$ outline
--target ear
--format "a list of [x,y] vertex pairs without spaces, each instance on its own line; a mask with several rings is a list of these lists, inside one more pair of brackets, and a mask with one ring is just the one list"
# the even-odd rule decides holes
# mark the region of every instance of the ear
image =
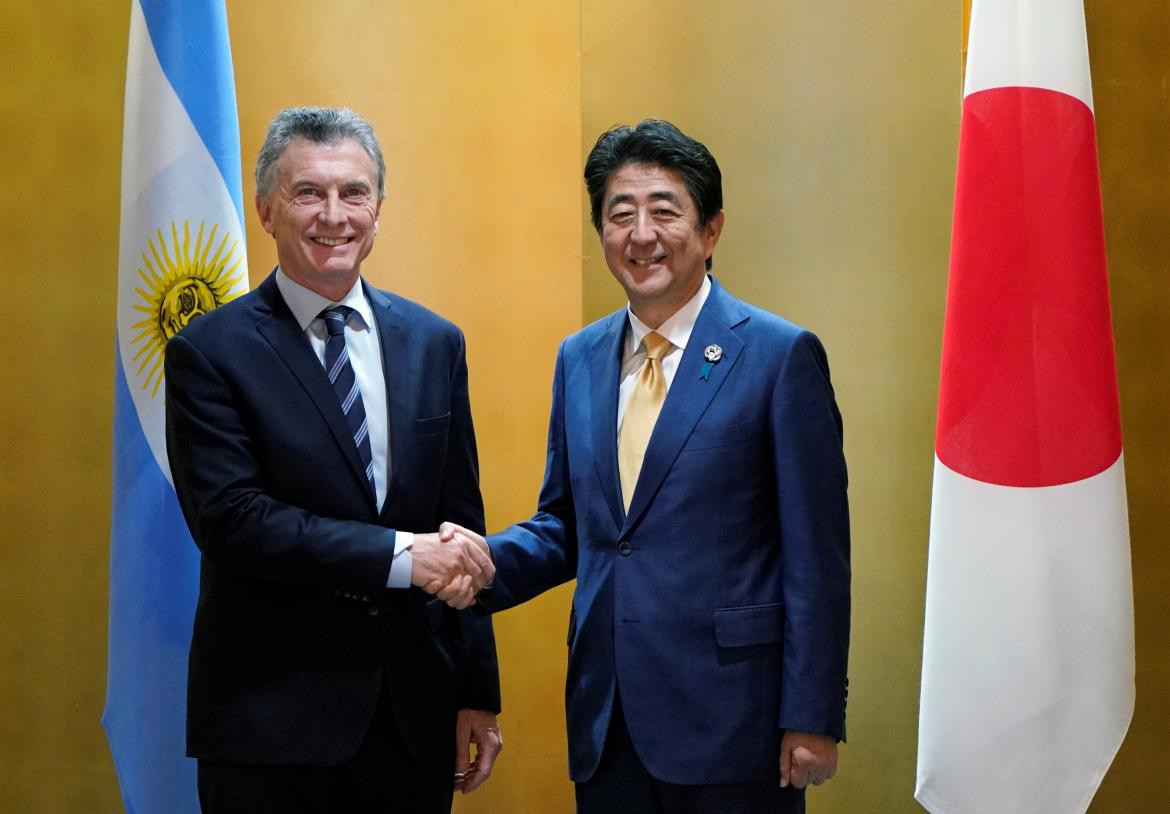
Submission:
[[704,238],[707,256],[710,257],[720,237],[724,225],[725,217],[724,211],[721,210],[709,220],[704,230]]
[[269,200],[260,195],[256,195],[255,200],[256,209],[261,223],[266,232],[270,234],[274,234],[274,229],[271,218],[271,208]]

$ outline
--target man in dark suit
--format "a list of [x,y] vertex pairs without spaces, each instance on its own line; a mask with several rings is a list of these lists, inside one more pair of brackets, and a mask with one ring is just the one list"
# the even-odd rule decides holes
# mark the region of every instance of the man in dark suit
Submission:
[[[811,332],[736,299],[706,273],[724,222],[720,172],[708,149],[664,121],[647,121],[603,134],[584,168],[594,221],[609,268],[628,296],[630,306],[565,339],[556,364],[545,477],[536,516],[488,539],[496,568],[494,586],[479,601],[493,611],[511,607],[569,579],[577,578],[568,633],[569,659],[566,695],[571,772],[580,812],[755,814],[804,811],[803,787],[832,777],[844,728],[850,596],[849,535],[841,423],[822,346]],[[455,589],[438,589],[457,606],[465,600]],[[480,540],[460,530],[454,541]]]
[[[501,743],[496,725],[499,691],[494,642],[488,620],[453,610],[414,587],[432,581],[478,586],[492,577],[491,561],[472,545],[440,545],[436,535],[411,533],[436,528],[444,517],[478,529],[484,524],[462,334],[456,327],[418,305],[365,284],[359,271],[375,240],[386,172],[378,140],[369,124],[347,109],[301,108],[282,111],[271,123],[257,163],[257,212],[276,244],[279,266],[257,289],[190,323],[166,348],[167,448],[177,495],[202,557],[200,592],[191,646],[188,691],[188,752],[198,759],[200,803],[208,812],[449,812],[456,772],[470,791],[487,777]],[[478,764],[468,766],[471,741],[478,745]]]

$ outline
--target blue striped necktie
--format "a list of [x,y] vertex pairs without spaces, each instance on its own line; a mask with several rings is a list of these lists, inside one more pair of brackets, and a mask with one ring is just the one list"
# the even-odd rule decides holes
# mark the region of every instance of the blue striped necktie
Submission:
[[367,418],[359,386],[348,354],[344,332],[347,320],[354,309],[340,305],[323,310],[319,316],[324,320],[328,335],[325,348],[325,370],[338,397],[361,461],[372,494],[377,496]]

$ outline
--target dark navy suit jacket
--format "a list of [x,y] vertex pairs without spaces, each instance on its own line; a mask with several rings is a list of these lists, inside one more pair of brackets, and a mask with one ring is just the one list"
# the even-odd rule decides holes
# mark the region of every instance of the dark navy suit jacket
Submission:
[[[626,311],[616,312],[563,341],[556,365],[545,476],[536,516],[489,538],[498,573],[487,606],[494,611],[515,605],[557,584],[577,578],[568,633],[569,660],[566,694],[571,778],[589,780],[600,759],[617,686],[636,752],[653,775],[670,783],[705,784],[776,780],[781,733],[785,728],[844,737],[850,602],[849,533],[841,423],[822,346],[812,334],[770,313],[740,302],[715,283],[700,313],[655,427],[628,513],[623,511],[616,458],[616,413]],[[723,351],[704,378],[704,350],[714,344]]]
[[499,709],[499,684],[489,620],[454,611],[417,590],[387,590],[395,530],[427,531],[448,518],[480,528],[484,523],[462,335],[457,328],[414,302],[365,286],[380,332],[388,404],[392,473],[383,510],[378,512],[337,398],[318,359],[270,276],[255,290],[194,321],[170,341],[166,350],[167,442],[174,484],[191,532],[202,553],[200,591],[191,646],[188,691],[188,751],[192,756],[227,763],[335,765],[353,756],[368,731],[384,681],[399,730],[419,759],[451,762],[456,708]]

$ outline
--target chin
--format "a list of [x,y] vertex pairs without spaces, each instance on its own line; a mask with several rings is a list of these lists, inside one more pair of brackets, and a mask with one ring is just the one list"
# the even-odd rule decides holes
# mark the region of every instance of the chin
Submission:
[[624,266],[622,275],[631,287],[644,288],[666,288],[674,279],[669,269],[661,267],[647,269],[647,268]]
[[339,278],[355,273],[355,263],[353,258],[333,258],[327,262],[317,266],[317,273],[324,277]]
[[629,288],[629,292],[636,295],[642,299],[653,299],[658,298],[670,291],[672,280],[670,277],[654,277],[641,281],[631,281]]

